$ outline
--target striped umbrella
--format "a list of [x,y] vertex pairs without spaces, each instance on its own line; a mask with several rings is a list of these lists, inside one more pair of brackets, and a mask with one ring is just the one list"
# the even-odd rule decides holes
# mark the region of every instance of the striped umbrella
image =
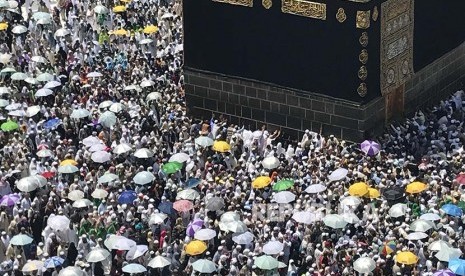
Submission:
[[20,197],[16,194],[10,194],[3,196],[0,200],[0,206],[5,206],[10,207],[15,205],[20,199]]
[[378,154],[380,150],[380,145],[377,143],[373,141],[365,140],[365,141],[361,143],[361,149],[364,153],[368,155],[373,156]]

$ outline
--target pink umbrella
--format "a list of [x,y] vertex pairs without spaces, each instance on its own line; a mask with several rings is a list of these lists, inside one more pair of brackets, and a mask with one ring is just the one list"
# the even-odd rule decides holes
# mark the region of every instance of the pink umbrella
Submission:
[[193,203],[191,201],[185,200],[178,200],[173,204],[173,208],[179,212],[186,212],[192,209],[193,209]]
[[20,197],[16,194],[10,194],[3,196],[0,200],[0,206],[5,206],[10,207],[15,205],[20,199]]
[[195,233],[199,230],[202,229],[203,225],[204,225],[204,221],[200,219],[196,219],[190,223],[189,224],[187,227],[186,232],[187,235],[191,237],[194,237]]
[[361,149],[364,153],[368,155],[373,156],[378,154],[380,150],[380,145],[377,143],[373,141],[366,140],[362,143],[361,144]]

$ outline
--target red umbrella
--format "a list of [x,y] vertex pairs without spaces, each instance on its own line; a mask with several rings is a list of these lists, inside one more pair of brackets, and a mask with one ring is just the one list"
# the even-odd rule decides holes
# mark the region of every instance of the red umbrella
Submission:
[[48,149],[48,145],[44,144],[40,144],[39,146],[38,144],[37,150],[40,151],[38,150]]
[[173,203],[173,209],[177,210],[179,212],[186,212],[192,209],[193,209],[193,204],[191,201],[187,200],[179,200]]
[[55,173],[50,171],[47,171],[41,174],[41,175],[47,179],[53,178],[55,175]]
[[455,180],[460,184],[465,184],[465,173],[460,173],[456,178]]

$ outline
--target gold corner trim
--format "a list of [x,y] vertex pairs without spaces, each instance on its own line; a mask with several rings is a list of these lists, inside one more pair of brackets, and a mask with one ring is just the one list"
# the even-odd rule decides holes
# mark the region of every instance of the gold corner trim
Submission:
[[326,4],[323,3],[313,2],[302,0],[282,0],[282,12],[295,15],[322,20],[326,20]]

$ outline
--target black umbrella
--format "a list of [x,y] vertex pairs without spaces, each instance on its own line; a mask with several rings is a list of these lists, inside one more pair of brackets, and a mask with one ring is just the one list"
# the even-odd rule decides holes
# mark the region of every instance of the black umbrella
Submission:
[[387,188],[383,193],[383,196],[386,200],[391,201],[398,201],[404,198],[404,189],[400,187],[389,187],[391,188]]

